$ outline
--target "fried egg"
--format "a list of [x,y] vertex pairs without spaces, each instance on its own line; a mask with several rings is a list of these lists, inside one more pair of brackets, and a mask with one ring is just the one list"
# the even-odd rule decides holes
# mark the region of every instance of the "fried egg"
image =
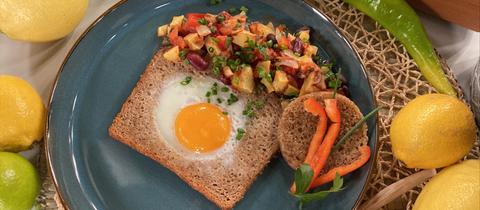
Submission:
[[[225,153],[232,153],[234,148],[239,143],[236,139],[237,131],[244,129],[247,119],[242,113],[246,102],[243,98],[239,97],[232,89],[218,80],[205,76],[194,75],[185,73],[179,73],[166,80],[159,97],[159,100],[155,111],[156,115],[156,124],[159,131],[168,146],[177,152],[182,154],[185,158],[202,159],[212,159],[224,156]],[[229,105],[227,100],[231,98],[231,94],[235,95],[239,100]]]

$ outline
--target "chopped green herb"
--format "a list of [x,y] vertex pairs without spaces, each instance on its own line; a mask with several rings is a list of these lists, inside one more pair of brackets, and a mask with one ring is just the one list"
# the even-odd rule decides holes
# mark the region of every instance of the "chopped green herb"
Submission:
[[222,14],[221,14],[216,17],[216,21],[220,23],[223,23],[225,19],[225,16]]
[[221,0],[209,0],[209,4],[212,5],[217,5],[223,1]]
[[182,60],[185,59],[188,52],[188,49],[183,49],[179,52],[179,56]]
[[269,60],[269,55],[266,47],[261,45],[258,45],[257,48],[262,55],[263,56],[263,60]]
[[224,86],[221,88],[222,93],[223,92],[229,92],[230,89],[228,87]]
[[240,11],[242,11],[246,13],[248,13],[248,8],[244,6],[241,6],[240,9]]
[[215,82],[211,88],[212,95],[217,95],[218,93],[218,84]]
[[258,69],[257,67],[258,73],[260,78],[267,80],[268,82],[272,82],[273,80],[271,75],[262,68],[260,66]]
[[202,18],[198,20],[198,23],[202,25],[208,25],[208,21],[204,18]]
[[223,115],[228,115],[228,112],[225,111],[221,113],[225,114]]
[[213,37],[211,37],[212,41],[217,44],[219,43],[219,40],[217,38]]
[[212,93],[210,92],[212,91],[207,91],[205,96],[208,97],[210,97]]
[[238,59],[228,59],[226,65],[230,67],[230,68],[233,72],[237,71],[240,64],[241,64],[241,60],[237,58]]
[[232,37],[227,37],[226,40],[226,48],[229,48],[231,45],[232,41]]
[[245,130],[241,128],[239,128],[237,129],[236,140],[241,140],[243,137],[245,133]]
[[213,27],[210,27],[210,29],[212,33],[216,33],[217,29],[215,26],[211,26]]
[[187,60],[184,60],[184,64],[188,65],[189,64],[191,63]]
[[256,115],[255,111],[257,111],[263,108],[265,102],[263,101],[249,101],[246,106],[242,113],[244,115],[250,118],[254,117]]
[[189,76],[185,77],[185,78],[182,82],[181,80],[181,85],[187,85],[191,82],[192,78],[191,76]]
[[273,42],[274,41],[271,40],[267,41],[267,47],[271,48],[272,46],[273,48]]
[[273,47],[274,48],[279,48],[279,45],[278,44],[274,44]]
[[[342,190],[343,183],[343,179],[337,171],[332,187],[329,190],[313,192],[311,193],[305,193],[299,190],[294,195],[299,201],[299,209],[302,209],[304,203],[310,202],[312,201],[324,199],[326,197],[331,193],[338,192]],[[304,183],[310,183],[312,178],[313,178],[313,174],[312,169],[307,165],[305,164],[296,170],[295,175],[295,182],[298,190],[299,186],[305,190],[309,185]]]
[[223,101],[223,99],[221,98],[217,98],[217,103],[221,104]]
[[215,75],[220,75],[221,71],[221,70],[226,64],[226,58],[222,56],[214,56],[212,60],[213,66],[212,70]]
[[232,93],[230,93],[229,98],[227,100],[227,105],[231,105],[236,102],[238,101],[238,97]]
[[256,45],[255,41],[249,39],[248,38],[246,42],[249,48],[253,49],[257,46]]
[[207,102],[210,103],[211,103],[211,99],[209,98],[207,98]]
[[212,53],[214,52],[214,48],[213,47],[209,47],[208,50],[211,54]]

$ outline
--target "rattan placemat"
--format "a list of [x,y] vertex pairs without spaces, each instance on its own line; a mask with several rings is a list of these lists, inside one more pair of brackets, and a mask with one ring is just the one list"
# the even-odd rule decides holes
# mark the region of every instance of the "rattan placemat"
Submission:
[[[390,184],[417,171],[413,169],[408,169],[399,161],[393,157],[389,138],[389,129],[392,118],[405,104],[417,96],[435,91],[422,77],[415,64],[401,44],[383,28],[360,12],[347,5],[340,0],[308,0],[307,2],[317,8],[328,16],[342,31],[358,52],[367,70],[378,105],[385,107],[379,114],[379,151],[373,173],[369,181],[364,199],[366,200]],[[46,209],[62,209],[59,199],[46,165],[45,154],[40,155],[39,167],[43,184],[38,201],[41,206]],[[420,186],[411,190],[383,208],[385,209],[411,209],[416,197],[423,186]],[[459,95],[463,100],[463,93],[448,66],[443,62],[444,69]],[[467,158],[479,158],[480,150],[478,140]]]

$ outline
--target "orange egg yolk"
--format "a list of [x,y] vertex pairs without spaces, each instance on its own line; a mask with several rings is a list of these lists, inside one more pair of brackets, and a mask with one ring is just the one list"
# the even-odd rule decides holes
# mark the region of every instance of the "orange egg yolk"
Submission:
[[175,131],[177,139],[182,145],[191,150],[198,153],[208,152],[220,148],[225,143],[229,136],[231,131],[231,122],[227,115],[224,114],[222,109],[210,103],[199,103],[187,106],[180,110],[176,118],[175,125]]

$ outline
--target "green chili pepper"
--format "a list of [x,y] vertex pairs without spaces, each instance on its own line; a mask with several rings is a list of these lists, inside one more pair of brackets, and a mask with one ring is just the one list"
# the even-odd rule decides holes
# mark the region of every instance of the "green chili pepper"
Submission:
[[370,16],[391,33],[401,42],[415,61],[423,75],[434,88],[441,93],[456,96],[456,92],[452,87],[445,75],[443,71],[438,58],[433,48],[421,22],[414,10],[407,4],[405,0],[343,0],[347,3]]

